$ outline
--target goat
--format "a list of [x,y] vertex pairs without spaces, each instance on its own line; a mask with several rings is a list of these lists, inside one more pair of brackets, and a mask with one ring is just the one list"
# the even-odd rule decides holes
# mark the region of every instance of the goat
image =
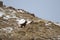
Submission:
[[24,25],[25,28],[27,21],[24,19],[18,19],[15,21],[18,21],[18,25],[21,25],[21,29]]
[[26,26],[27,21],[24,22],[26,23],[20,24],[21,26],[21,28]]

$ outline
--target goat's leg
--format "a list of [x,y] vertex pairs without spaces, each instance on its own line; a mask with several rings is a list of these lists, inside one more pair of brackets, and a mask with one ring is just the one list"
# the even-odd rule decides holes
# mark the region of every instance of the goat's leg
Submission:
[[21,28],[23,28],[23,24],[21,24]]

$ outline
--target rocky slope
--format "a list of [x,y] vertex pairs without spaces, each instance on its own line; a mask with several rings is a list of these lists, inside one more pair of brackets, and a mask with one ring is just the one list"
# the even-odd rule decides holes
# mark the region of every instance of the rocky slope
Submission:
[[[60,24],[55,23],[41,18],[36,17],[35,15],[26,11],[22,9],[16,9],[12,7],[11,6],[7,7],[5,5],[2,7],[0,7],[0,40],[60,40]],[[21,27],[21,23],[24,23],[26,20],[27,21],[26,25],[23,27]],[[25,19],[21,22],[19,21],[22,19]],[[18,21],[17,22],[17,20],[18,20]],[[25,21],[24,21],[24,20],[25,20]]]

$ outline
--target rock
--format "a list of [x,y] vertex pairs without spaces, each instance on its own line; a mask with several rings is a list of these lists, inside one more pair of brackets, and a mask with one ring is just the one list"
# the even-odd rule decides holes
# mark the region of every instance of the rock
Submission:
[[0,12],[0,16],[1,18],[4,14],[4,12]]
[[36,16],[33,14],[29,14],[32,15],[34,17]]
[[7,28],[2,28],[1,31],[3,31],[7,33],[11,33],[13,29],[14,28],[9,27],[5,27]]
[[24,12],[24,10],[20,9],[18,9],[17,12],[25,13]]
[[10,6],[6,8],[10,9],[17,10],[11,6]]

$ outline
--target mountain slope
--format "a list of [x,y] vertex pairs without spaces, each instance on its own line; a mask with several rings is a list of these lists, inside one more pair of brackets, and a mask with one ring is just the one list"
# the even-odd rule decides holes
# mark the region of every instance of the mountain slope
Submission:
[[[41,18],[36,17],[35,15],[26,11],[22,9],[16,9],[10,6],[9,7],[3,6],[4,7],[0,7],[0,40],[60,40],[60,23],[58,26],[57,23],[55,23],[51,21],[46,20]],[[25,23],[23,22],[28,21],[27,22],[25,26],[23,24],[23,27],[21,27],[21,23]],[[25,19],[21,22],[19,21],[22,19]],[[24,21],[24,20],[25,20],[26,21]]]

